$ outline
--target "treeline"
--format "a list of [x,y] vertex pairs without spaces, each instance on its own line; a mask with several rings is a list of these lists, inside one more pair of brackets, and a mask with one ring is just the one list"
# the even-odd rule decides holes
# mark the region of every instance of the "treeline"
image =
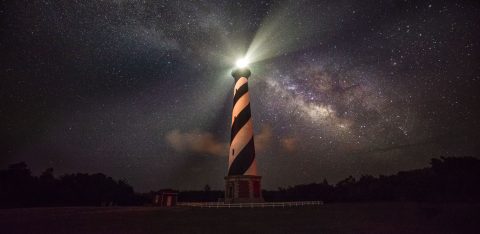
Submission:
[[10,165],[6,170],[0,170],[0,207],[21,207],[44,206],[79,206],[124,205],[132,205],[141,203],[138,196],[136,196],[132,187],[122,180],[117,181],[100,173],[94,174],[85,174],[81,173],[73,174],[66,174],[58,178],[53,177],[53,168],[46,169],[40,176],[32,176],[31,172],[25,163],[22,162]]
[[399,172],[395,175],[374,177],[369,175],[362,176],[358,179],[351,176],[341,181],[334,185],[330,185],[326,180],[321,183],[306,184],[287,188],[279,188],[278,191],[263,191],[264,199],[270,201],[322,200],[326,202],[353,202],[376,201],[408,201],[431,202],[480,202],[480,160],[473,157],[442,157],[439,159],[431,159],[430,167],[422,169]]
[[[400,172],[394,175],[374,177],[369,175],[364,175],[357,179],[351,176],[335,184],[330,184],[325,180],[321,183],[304,184],[272,191],[263,191],[263,196],[266,201],[296,201],[321,200],[327,202],[402,201],[441,202],[480,202],[480,160],[473,157],[442,157],[438,159],[432,159],[428,168]],[[10,165],[6,170],[0,170],[0,207],[64,206],[141,205],[151,203],[156,192],[136,194],[131,186],[121,180],[117,181],[102,174],[67,174],[55,179],[52,168],[48,169],[39,176],[33,176],[24,162]],[[214,202],[223,199],[224,195],[223,191],[213,190],[207,185],[203,190],[195,191],[180,191],[177,198],[181,202]]]

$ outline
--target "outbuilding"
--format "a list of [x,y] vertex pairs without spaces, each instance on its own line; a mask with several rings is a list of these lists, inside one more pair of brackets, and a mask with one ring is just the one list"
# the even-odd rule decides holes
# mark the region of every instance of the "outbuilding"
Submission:
[[156,193],[153,200],[153,204],[156,206],[160,206],[169,207],[176,206],[178,198],[178,192],[177,192],[173,190],[161,190]]

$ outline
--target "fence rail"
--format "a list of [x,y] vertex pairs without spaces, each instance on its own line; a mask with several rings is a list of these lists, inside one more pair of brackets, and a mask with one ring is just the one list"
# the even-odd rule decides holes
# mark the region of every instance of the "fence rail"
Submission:
[[206,208],[254,208],[277,207],[283,207],[281,208],[287,207],[310,206],[315,206],[324,205],[323,201],[300,201],[296,202],[274,202],[252,203],[234,203],[232,204],[220,202],[180,202],[176,204],[179,206],[195,207]]

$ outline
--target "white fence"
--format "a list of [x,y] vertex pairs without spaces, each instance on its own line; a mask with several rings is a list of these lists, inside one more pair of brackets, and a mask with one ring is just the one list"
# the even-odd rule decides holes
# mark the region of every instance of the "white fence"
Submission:
[[311,206],[319,206],[324,204],[323,201],[299,201],[295,202],[275,202],[253,203],[235,203],[231,204],[220,202],[182,202],[177,203],[178,206],[196,207],[205,208],[254,208],[277,207],[281,207],[283,208],[288,207]]

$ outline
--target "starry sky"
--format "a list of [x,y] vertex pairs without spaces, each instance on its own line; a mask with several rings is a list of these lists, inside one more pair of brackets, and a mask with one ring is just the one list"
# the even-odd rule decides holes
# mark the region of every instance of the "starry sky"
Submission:
[[263,176],[263,187],[267,189],[323,181],[336,182],[348,176],[389,174],[427,166],[430,158],[444,156],[480,156],[478,140],[480,136],[479,82],[480,78],[480,3],[476,1],[352,0],[330,1],[138,1],[119,0],[88,1],[0,1],[0,168],[24,160],[36,175],[53,166],[56,175],[77,172],[101,172],[119,179],[126,179],[138,192],[170,187],[177,189],[203,189],[206,183],[215,189],[222,189],[226,173],[234,79],[229,75],[236,59],[246,56],[251,60],[250,95],[259,173]]

